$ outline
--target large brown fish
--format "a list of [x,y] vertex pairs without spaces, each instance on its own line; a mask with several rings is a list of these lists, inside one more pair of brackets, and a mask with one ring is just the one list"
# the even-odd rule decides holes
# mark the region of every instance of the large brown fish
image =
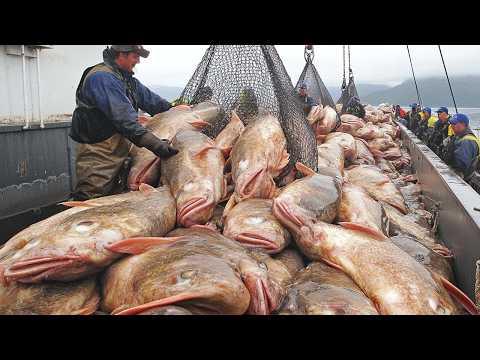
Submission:
[[282,315],[379,315],[373,303],[365,295],[359,287],[343,272],[335,268],[329,266],[321,262],[312,262],[308,267],[298,273],[293,283],[288,290],[287,296],[279,312]]
[[15,282],[6,286],[0,284],[0,315],[86,315],[93,314],[96,310],[100,301],[100,297],[97,289],[95,277],[67,283],[56,282],[39,284],[23,284]]
[[228,237],[237,241],[246,247],[251,248],[262,249],[270,254],[279,253],[290,243],[291,235],[278,221],[272,213],[272,200],[266,199],[248,199],[238,204],[232,209],[229,212],[225,219],[223,234]]
[[116,250],[140,255],[122,260],[111,267],[105,275],[102,306],[105,310],[129,314],[155,307],[179,303],[188,310],[198,312],[201,308],[210,313],[233,314],[242,314],[247,311],[252,314],[268,314],[277,308],[283,296],[280,285],[270,279],[266,269],[239,244],[212,230],[199,226],[195,226],[188,229],[179,228],[169,233],[168,237],[150,244],[134,241],[128,241],[114,245]]
[[333,131],[337,123],[337,113],[334,109],[329,106],[325,106],[322,110],[323,112],[322,117],[317,122],[313,124],[313,128],[315,133],[317,137],[322,137],[320,136],[326,135]]
[[349,161],[354,161],[357,156],[356,145],[354,137],[350,134],[338,132],[333,132],[326,137],[324,142],[336,143],[343,147],[345,159]]
[[331,172],[334,176],[338,176],[343,179],[344,171],[344,164],[345,160],[343,147],[337,142],[326,142],[322,144],[317,146],[318,156],[318,166],[319,172],[326,173]]
[[401,193],[391,181],[387,175],[383,174],[376,166],[370,165],[357,165],[345,171],[346,173],[347,181],[351,183],[359,186],[365,189],[372,197],[378,201],[383,201],[395,207],[405,214],[407,213],[405,202]]
[[179,306],[171,305],[165,305],[167,306],[162,306],[149,309],[142,312],[137,313],[137,315],[169,315],[167,316],[176,315],[192,315],[194,314],[190,311],[186,309]]
[[244,131],[245,127],[243,123],[234,111],[232,111],[230,122],[226,125],[224,129],[219,133],[215,139],[216,144],[222,151],[226,157],[230,152],[239,137],[242,133]]
[[375,165],[375,159],[373,155],[370,151],[368,145],[366,141],[362,139],[356,138],[355,141],[356,142],[357,158],[356,160],[351,163],[354,164],[358,164]]
[[145,237],[155,237],[162,236],[173,228],[175,224],[175,203],[168,187],[155,189],[147,185],[142,185],[141,190],[145,192],[145,196],[139,196],[116,204],[100,206],[94,206],[66,217],[46,231],[33,238],[26,244],[5,259],[1,264],[2,277],[7,281],[17,281],[25,283],[36,283],[47,280],[69,281],[82,278],[100,271],[122,255],[109,250],[109,246],[116,242],[130,238],[139,237],[143,240],[148,241]]
[[466,307],[469,312],[476,314],[475,306],[467,296],[447,280],[429,271],[409,255],[394,244],[391,240],[372,230],[356,224],[344,223],[340,226],[321,222],[301,227],[302,235],[296,240],[303,253],[313,260],[322,260],[344,272],[356,283],[375,305],[380,314],[456,314],[457,308],[448,292],[455,296]]
[[208,136],[196,131],[182,130],[175,135],[172,144],[179,152],[175,155],[163,161],[161,169],[163,184],[168,184],[176,201],[177,211],[177,223],[182,226],[187,227],[197,224],[205,224],[213,215],[215,207],[226,194],[227,183],[223,173],[225,162],[222,152]]
[[[232,178],[235,185],[234,193],[230,199],[233,203],[242,201],[251,198],[272,198],[275,193],[275,186],[274,179],[288,163],[289,157],[286,148],[286,140],[279,122],[273,115],[259,115],[255,120],[250,122],[241,135],[235,144],[231,152]],[[227,208],[231,208],[230,203]]]
[[[160,139],[165,139],[172,140],[178,131],[183,129],[200,131],[209,124],[201,118],[190,108],[180,108],[174,107],[167,111],[156,115],[152,118],[145,127]],[[128,178],[128,185],[131,190],[137,190],[141,183],[146,183],[157,187],[160,176],[160,159],[153,153],[145,148],[139,148],[133,145],[130,154],[132,160],[132,164]]]
[[348,222],[360,224],[373,229],[379,232],[382,232],[382,206],[370,196],[363,188],[353,184],[348,183],[344,183],[342,190],[342,199],[340,205],[338,216],[338,220],[341,222]]
[[272,211],[275,216],[290,232],[295,238],[303,224],[318,221],[332,222],[336,218],[341,199],[341,185],[338,179],[327,175],[317,174],[311,170],[306,168],[301,164],[297,164],[297,169],[307,176],[288,185],[282,190],[278,197],[274,199]]
[[218,116],[223,112],[219,105],[212,101],[205,101],[200,103],[199,103],[192,106],[191,109],[201,120],[209,124],[210,124],[216,120]]
[[336,131],[339,132],[349,133],[350,135],[355,136],[357,135],[355,135],[357,131],[365,126],[365,124],[362,119],[357,117],[357,116],[349,114],[343,114],[340,118],[341,120],[341,124],[337,129]]
[[316,105],[318,106],[313,106],[310,111],[306,118],[310,125],[314,127],[315,123],[323,118],[325,114],[325,111],[322,105]]

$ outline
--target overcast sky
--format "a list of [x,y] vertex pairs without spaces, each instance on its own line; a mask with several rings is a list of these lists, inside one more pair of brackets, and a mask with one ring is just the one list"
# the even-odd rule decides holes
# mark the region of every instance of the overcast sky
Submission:
[[[145,45],[151,52],[149,58],[142,60],[135,70],[137,76],[145,85],[164,85],[184,87],[192,75],[209,45]],[[351,49],[351,61],[356,83],[369,83],[395,85],[411,77],[411,72],[406,47],[402,45],[353,45]],[[442,46],[442,52],[450,76],[476,74],[480,74],[480,45],[454,45],[452,46]],[[324,82],[327,86],[340,86],[342,79],[342,45],[314,45],[315,56],[314,63]],[[445,76],[437,45],[412,45],[410,49],[416,77]],[[305,63],[303,55],[304,45],[277,45],[276,48],[294,84],[296,83]]]

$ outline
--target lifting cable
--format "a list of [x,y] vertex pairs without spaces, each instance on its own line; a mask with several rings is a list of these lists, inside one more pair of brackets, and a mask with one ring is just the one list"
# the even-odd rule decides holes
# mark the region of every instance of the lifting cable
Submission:
[[412,72],[415,85],[417,94],[417,97],[420,107],[422,107],[422,103],[420,95],[417,84],[413,67],[413,65],[408,45],[406,45],[409,58]]
[[350,80],[353,76],[353,72],[351,66],[350,48],[350,45],[348,45],[348,56],[349,72],[349,78]]
[[447,70],[444,60],[440,45],[438,45],[438,47],[443,65],[448,83],[453,101],[454,107],[455,107],[455,111],[458,115],[458,111],[454,96],[450,81]]

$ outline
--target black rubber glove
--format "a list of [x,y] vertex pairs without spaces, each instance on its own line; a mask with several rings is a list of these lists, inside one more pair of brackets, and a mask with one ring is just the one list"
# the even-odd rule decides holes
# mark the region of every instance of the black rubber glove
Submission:
[[150,132],[146,132],[139,140],[139,145],[146,148],[162,159],[168,158],[178,153],[178,150],[174,148],[169,145],[169,141],[166,139],[160,139]]

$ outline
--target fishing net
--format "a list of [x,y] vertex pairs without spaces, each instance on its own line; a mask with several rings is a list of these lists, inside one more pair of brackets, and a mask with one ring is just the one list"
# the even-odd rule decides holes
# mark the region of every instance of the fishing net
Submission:
[[301,102],[296,93],[291,81],[277,52],[273,45],[212,45],[207,50],[203,58],[179,98],[178,103],[195,104],[207,100],[211,100],[219,105],[224,112],[204,130],[205,134],[213,138],[225,127],[229,120],[230,112],[234,109],[246,126],[258,114],[269,113],[277,117],[281,125],[285,135],[290,156],[290,163],[279,177],[282,178],[290,171],[298,160],[313,169],[317,170],[317,152],[315,135],[305,116]]
[[361,103],[355,84],[352,73],[350,76],[348,85],[342,90],[342,94],[337,103],[342,105],[341,110],[341,114],[351,114],[361,118],[365,117],[365,112],[364,108]]
[[313,63],[311,58],[307,58],[307,62],[301,74],[295,87],[295,91],[298,92],[302,84],[306,84],[308,91],[308,96],[312,97],[319,104],[325,106],[329,106],[335,109],[335,104],[329,92],[320,77]]

